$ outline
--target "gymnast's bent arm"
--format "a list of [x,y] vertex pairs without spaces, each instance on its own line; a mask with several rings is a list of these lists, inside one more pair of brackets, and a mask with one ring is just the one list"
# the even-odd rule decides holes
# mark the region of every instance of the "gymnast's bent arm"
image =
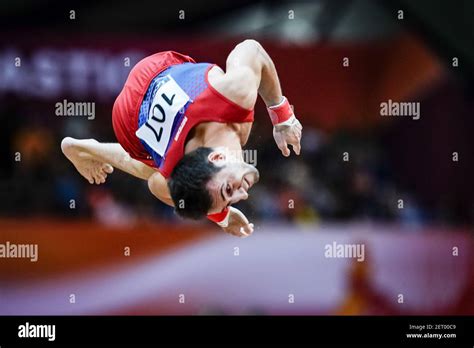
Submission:
[[272,60],[261,44],[254,40],[245,40],[237,45],[228,56],[226,64],[225,82],[220,88],[225,90],[227,95],[232,95],[234,100],[243,107],[249,109],[253,109],[258,95],[262,97],[266,105],[274,126],[273,131],[273,136],[278,147],[284,156],[290,156],[290,151],[287,145],[291,145],[295,153],[299,156],[301,148],[300,143],[302,132],[302,126],[295,116],[293,110],[288,101],[283,95],[277,72],[274,64]]

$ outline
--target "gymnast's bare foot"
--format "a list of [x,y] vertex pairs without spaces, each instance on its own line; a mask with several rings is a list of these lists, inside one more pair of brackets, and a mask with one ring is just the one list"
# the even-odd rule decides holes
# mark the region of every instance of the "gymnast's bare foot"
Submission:
[[64,154],[73,164],[79,173],[91,184],[104,184],[108,174],[112,173],[114,169],[110,164],[99,161],[96,160],[87,150],[98,142],[93,139],[76,139],[69,137],[65,137],[61,143],[61,148]]

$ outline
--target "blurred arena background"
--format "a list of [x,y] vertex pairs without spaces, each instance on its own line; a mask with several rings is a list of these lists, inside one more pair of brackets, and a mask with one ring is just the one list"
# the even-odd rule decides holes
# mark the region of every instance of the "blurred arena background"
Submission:
[[[358,0],[282,1],[276,5],[270,1],[175,1],[164,7],[158,1],[71,2],[67,5],[60,1],[4,1],[0,5],[0,242],[38,244],[39,260],[0,259],[0,314],[348,314],[474,314],[474,245],[473,240],[474,114],[474,3],[467,1],[383,1]],[[301,157],[282,158],[271,136],[271,125],[262,102],[257,103],[254,128],[247,149],[257,150],[257,166],[262,176],[246,203],[238,205],[257,226],[252,238],[240,239],[227,235],[208,222],[189,223],[178,219],[170,208],[153,199],[145,183],[116,171],[103,186],[88,185],[61,153],[60,142],[64,135],[115,142],[111,121],[112,104],[132,66],[146,55],[164,50],[174,50],[222,66],[233,45],[246,38],[258,39],[274,59],[283,88],[304,127]],[[380,103],[388,100],[421,102],[421,118],[380,116]],[[333,243],[364,243],[366,260],[325,258],[324,247]],[[55,104],[64,100],[95,103],[95,118],[55,116]],[[343,161],[343,152],[348,152],[350,161]]]

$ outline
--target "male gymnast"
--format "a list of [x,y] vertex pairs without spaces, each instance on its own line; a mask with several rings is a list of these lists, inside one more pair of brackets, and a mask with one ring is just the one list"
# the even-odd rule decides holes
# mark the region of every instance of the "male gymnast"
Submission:
[[248,140],[254,118],[254,106],[259,94],[266,104],[273,126],[273,134],[276,144],[284,156],[290,156],[289,144],[299,156],[302,127],[288,101],[283,95],[274,63],[259,42],[252,40],[245,40],[237,45],[227,57],[225,72],[215,64],[197,63],[190,57],[171,51],[157,53],[141,60],[131,71],[121,92],[114,103],[112,114],[112,125],[119,143],[101,143],[93,139],[64,138],[61,144],[62,151],[83,177],[91,183],[102,184],[115,168],[147,181],[150,192],[164,203],[174,207],[177,214],[185,218],[198,219],[205,217],[219,225],[224,231],[242,238],[253,233],[254,225],[250,223],[243,213],[231,205],[248,198],[248,191],[259,179],[258,169],[243,160],[242,148]]

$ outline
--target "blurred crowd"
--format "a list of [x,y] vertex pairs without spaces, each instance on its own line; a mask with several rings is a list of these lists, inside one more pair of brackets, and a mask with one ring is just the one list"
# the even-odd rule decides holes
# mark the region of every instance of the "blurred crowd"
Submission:
[[[302,155],[284,158],[275,145],[267,116],[258,113],[247,149],[256,150],[256,165],[260,172],[261,180],[251,191],[250,200],[237,204],[251,220],[288,221],[305,223],[349,221],[380,221],[419,225],[432,219],[436,212],[427,212],[412,193],[400,190],[393,175],[396,168],[391,167],[377,132],[369,131],[340,131],[330,134],[305,126],[302,144]],[[47,105],[31,103],[18,108],[23,102],[12,95],[2,104],[1,118],[4,123],[1,140],[4,158],[1,172],[0,209],[2,215],[22,217],[42,215],[72,217],[92,217],[106,224],[132,224],[138,219],[179,220],[171,208],[158,201],[149,192],[145,182],[115,170],[104,185],[91,185],[77,173],[72,165],[61,153],[60,144],[62,137],[95,138],[100,141],[115,142],[110,120],[110,106],[102,105],[97,107],[97,118],[92,121],[82,118],[57,118]]]

